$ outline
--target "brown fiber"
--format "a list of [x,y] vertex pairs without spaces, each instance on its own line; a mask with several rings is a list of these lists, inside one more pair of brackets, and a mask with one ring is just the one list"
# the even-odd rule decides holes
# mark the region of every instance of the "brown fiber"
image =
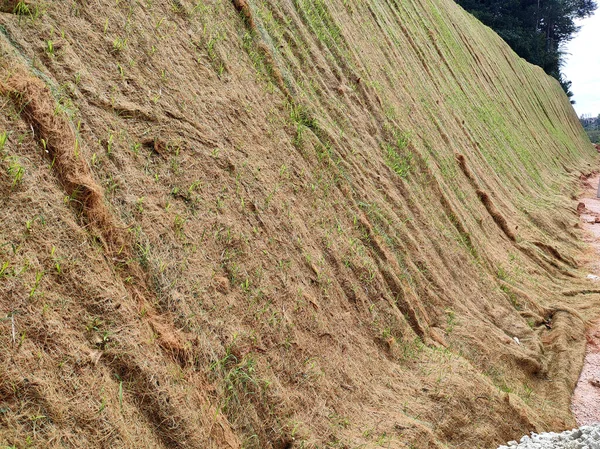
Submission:
[[125,248],[125,242],[107,209],[102,191],[91,176],[87,165],[81,156],[78,141],[70,124],[61,114],[56,111],[57,105],[48,88],[42,81],[24,72],[16,71],[0,82],[0,94],[10,96],[22,111],[23,115],[33,128],[37,139],[48,154],[53,169],[63,186],[72,203],[90,230],[99,234],[112,255],[119,255]]
[[489,196],[485,191],[481,190],[476,190],[477,195],[494,221],[501,229],[504,233],[510,240],[515,241],[515,235],[509,227],[507,221],[501,213],[497,209],[494,205]]
[[493,203],[488,193],[481,189],[478,182],[469,168],[464,155],[456,153],[455,156],[462,171],[476,190],[477,195],[494,221],[511,241],[515,241],[515,234],[510,228],[506,219],[498,210]]
[[514,55],[498,37],[450,1],[158,0],[139,2],[98,0],[65,2],[39,1],[33,15],[2,14],[0,45],[0,353],[0,447],[85,448],[313,449],[326,447],[491,448],[534,430],[556,430],[574,425],[568,402],[585,351],[585,322],[600,313],[597,290],[586,277],[574,203],[579,173],[598,162],[560,85]]
[[249,28],[254,31],[256,30],[256,26],[254,20],[251,9],[249,5],[248,0],[232,0],[233,5],[239,12]]

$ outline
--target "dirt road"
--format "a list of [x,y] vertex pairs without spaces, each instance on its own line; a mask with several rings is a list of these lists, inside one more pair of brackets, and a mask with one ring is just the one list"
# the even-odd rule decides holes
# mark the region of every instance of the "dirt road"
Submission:
[[[585,359],[584,366],[573,395],[571,408],[578,424],[583,425],[600,422],[600,319],[590,327],[587,336],[588,344]],[[597,288],[600,288],[600,223],[595,223],[597,217],[600,217],[600,199],[596,197],[598,183],[600,179],[600,174],[586,180],[589,184],[580,200],[585,206],[585,210],[580,204],[578,208],[580,212],[581,225],[587,233],[585,239],[592,247],[596,256],[588,266],[590,282],[597,283]]]

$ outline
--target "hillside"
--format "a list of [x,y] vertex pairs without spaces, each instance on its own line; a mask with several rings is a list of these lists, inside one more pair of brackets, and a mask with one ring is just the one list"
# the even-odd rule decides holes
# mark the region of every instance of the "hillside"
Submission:
[[21,448],[488,448],[534,430],[562,430],[575,424],[568,404],[583,361],[585,321],[599,315],[598,295],[580,267],[588,254],[580,239],[575,200],[581,177],[597,168],[597,157],[559,83],[516,56],[500,38],[450,1],[302,0],[83,0],[21,3],[3,0],[0,15],[0,399],[0,445]]

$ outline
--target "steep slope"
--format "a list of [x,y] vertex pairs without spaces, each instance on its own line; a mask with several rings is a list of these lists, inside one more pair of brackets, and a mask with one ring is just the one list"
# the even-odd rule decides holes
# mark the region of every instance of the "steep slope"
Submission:
[[579,243],[573,197],[580,175],[595,168],[596,156],[559,84],[520,59],[498,37],[450,1],[255,0],[175,1],[74,0],[70,2],[2,3],[0,80],[2,151],[0,229],[0,444],[19,447],[244,448],[389,447],[489,447],[533,430],[558,430],[574,425],[568,402],[583,360],[585,320],[598,315],[597,295],[578,268],[584,249]]

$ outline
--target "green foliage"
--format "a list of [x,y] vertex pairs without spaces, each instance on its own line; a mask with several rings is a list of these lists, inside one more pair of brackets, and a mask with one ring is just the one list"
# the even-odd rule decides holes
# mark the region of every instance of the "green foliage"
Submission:
[[3,151],[4,147],[6,143],[7,139],[8,136],[6,131],[5,131],[1,133],[0,134],[0,151]]
[[456,314],[454,310],[450,309],[446,309],[447,323],[446,327],[446,331],[448,334],[452,333],[457,322],[456,318]]
[[38,290],[43,277],[45,273],[42,271],[38,272],[36,272],[34,285],[32,286],[29,293],[29,297],[32,298],[38,293]]
[[[38,2],[35,4],[31,4],[29,1],[19,0],[14,7],[12,12],[19,17],[19,24],[22,18],[28,18],[33,21],[37,20],[41,16],[45,13],[46,6],[44,2]],[[0,0],[0,4],[2,3]]]
[[407,156],[402,155],[390,144],[385,145],[386,153],[385,155],[386,163],[396,174],[402,178],[406,178],[410,171],[410,160]]
[[298,8],[306,17],[317,37],[321,41],[331,48],[337,47],[342,38],[341,30],[331,15],[328,8],[327,3],[323,0],[295,0],[294,2]]
[[412,154],[409,150],[409,138],[407,134],[396,131],[393,133],[394,137],[394,144],[387,142],[383,143],[384,154],[385,162],[396,174],[402,178],[406,178],[409,174],[411,169]]
[[12,178],[12,186],[14,187],[21,183],[24,173],[24,167],[21,165],[16,157],[12,157],[9,162],[8,171],[9,176]]
[[307,109],[300,104],[289,103],[288,108],[291,121],[297,125],[306,127],[315,131],[318,129],[317,121],[310,113]]
[[588,136],[592,142],[600,144],[600,113],[597,117],[593,117],[590,115],[583,115],[579,118],[582,125]]
[[52,40],[48,40],[47,42],[46,40],[46,51],[49,56],[54,56],[54,45]]
[[14,9],[14,14],[22,16],[26,15],[30,15],[31,13],[29,6],[24,2],[25,1],[20,0],[17,4]]
[[125,48],[127,44],[127,39],[125,38],[118,37],[114,39],[112,47],[113,47],[113,51],[114,53],[118,53],[122,52]]
[[209,367],[210,372],[220,381],[220,386],[222,393],[223,401],[221,405],[223,411],[226,413],[238,412],[242,410],[246,397],[259,395],[266,386],[265,382],[258,379],[256,371],[256,362],[252,357],[248,356],[240,359],[232,353],[231,347],[227,347],[224,357],[213,362]]
[[590,141],[596,144],[600,144],[600,130],[589,130],[591,131],[586,130],[586,134],[587,132],[589,139],[590,137]]

